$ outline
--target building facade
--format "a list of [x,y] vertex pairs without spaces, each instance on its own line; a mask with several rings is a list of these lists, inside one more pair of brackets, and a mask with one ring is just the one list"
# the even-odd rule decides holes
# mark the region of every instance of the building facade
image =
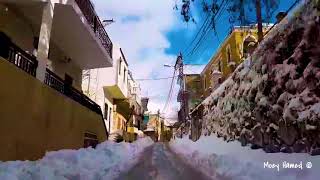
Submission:
[[142,134],[141,128],[143,117],[143,110],[141,100],[141,89],[139,83],[135,81],[132,74],[129,70],[128,64],[124,53],[120,46],[116,45],[113,48],[113,67],[94,69],[87,71],[83,81],[83,90],[91,99],[101,106],[105,124],[111,135],[113,141],[116,137],[120,137],[125,140],[131,142],[138,138],[138,134]]
[[252,48],[256,47],[257,39],[257,32],[256,28],[252,27],[234,27],[230,34],[226,39],[220,46],[220,47],[213,56],[209,62],[205,67],[201,74],[203,94],[204,98],[208,97],[211,93],[214,90],[226,79],[229,77],[229,76],[235,69],[249,54]]
[[[204,68],[200,75],[201,79],[202,88],[197,88],[198,91],[202,91],[200,100],[204,100],[206,98],[216,89],[233,73],[237,66],[250,56],[256,47],[258,41],[257,36],[257,30],[256,26],[249,26],[245,27],[234,27],[231,32],[220,46],[220,47],[212,57],[208,64]],[[202,119],[203,107],[201,104],[197,104],[191,108],[193,108],[189,113],[191,120],[190,126],[191,130],[190,138],[194,141],[198,140],[200,138],[202,126]],[[264,26],[264,33],[268,30],[269,26]],[[196,83],[199,79],[194,79],[189,83]],[[192,100],[191,96],[188,100]]]
[[[0,94],[4,96],[0,102],[1,111],[0,116],[3,126],[0,127],[1,137],[1,143],[8,145],[1,150],[0,160],[31,159],[40,158],[46,151],[70,148],[76,148],[94,146],[99,142],[106,140],[107,134],[102,118],[101,107],[82,93],[82,71],[86,69],[108,67],[112,66],[112,43],[93,7],[89,0],[62,1],[58,0],[1,0],[0,5],[0,64],[1,82],[11,82],[1,90]],[[16,113],[16,108],[20,106],[19,113]]]

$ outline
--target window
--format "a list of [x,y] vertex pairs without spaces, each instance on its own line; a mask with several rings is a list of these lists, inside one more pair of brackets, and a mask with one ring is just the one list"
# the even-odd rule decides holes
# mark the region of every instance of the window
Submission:
[[72,86],[73,82],[73,78],[71,76],[67,74],[65,74],[65,84],[69,85],[67,86]]
[[108,105],[109,104],[105,103],[105,108],[104,117],[107,121],[108,119],[108,109],[109,111]]
[[227,60],[229,64],[231,61],[231,53],[230,44],[227,48]]
[[242,51],[244,58],[246,58],[251,54],[252,54],[257,45],[256,41],[257,43],[257,41],[255,37],[251,35],[247,36],[249,37],[246,37],[243,43],[243,53]]
[[124,71],[123,82],[127,81],[126,80],[126,68],[124,68]]
[[84,134],[84,148],[90,147],[90,146],[94,148],[96,147],[99,142],[96,134],[91,133],[87,132]]
[[218,63],[218,67],[220,72],[222,72],[222,59],[220,59]]
[[[109,113],[109,121],[111,121],[111,119],[112,113],[111,115],[112,110],[110,106]],[[110,123],[109,122],[109,124],[110,124]]]
[[119,68],[119,75],[121,75],[121,69],[122,61],[120,57]]

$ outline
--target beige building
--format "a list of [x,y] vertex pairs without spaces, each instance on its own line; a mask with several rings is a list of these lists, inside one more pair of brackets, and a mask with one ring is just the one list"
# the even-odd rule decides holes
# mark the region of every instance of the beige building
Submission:
[[0,150],[0,160],[29,159],[35,159],[40,157],[47,151],[65,148],[76,148],[85,147],[90,145],[94,146],[99,142],[106,140],[107,135],[102,118],[101,107],[82,93],[82,70],[107,67],[113,66],[112,49],[113,45],[96,13],[90,0],[0,0],[0,64],[1,82],[9,82],[0,91],[1,96],[0,107],[1,111],[0,116],[2,123],[0,130],[0,142],[7,145]]
[[[120,46],[113,46],[113,67],[93,69],[86,71],[83,80],[83,90],[90,98],[102,107],[102,111],[104,116],[104,120],[106,127],[111,134],[116,134],[116,136],[126,137],[132,141],[136,139],[137,135],[143,131],[139,132],[142,120],[143,109],[141,105],[140,86],[134,79],[131,72],[129,70],[127,61],[124,53]],[[114,135],[110,138],[114,139]]]

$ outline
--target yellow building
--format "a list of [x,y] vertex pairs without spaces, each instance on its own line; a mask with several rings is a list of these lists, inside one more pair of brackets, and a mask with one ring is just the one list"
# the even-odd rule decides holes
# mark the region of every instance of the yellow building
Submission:
[[187,95],[188,99],[188,108],[189,110],[195,108],[202,100],[202,91],[201,76],[198,74],[187,74],[186,76],[185,74],[185,79]]
[[0,81],[3,85],[0,89],[0,141],[2,145],[0,151],[0,160],[34,160],[40,158],[48,151],[63,149],[74,149],[91,146],[95,147],[99,143],[107,140],[107,133],[103,119],[100,106],[82,93],[82,70],[107,67],[112,67],[112,43],[93,7],[90,0],[79,1],[41,0],[1,0],[0,5]]
[[[204,98],[210,95],[212,91],[218,87],[234,70],[248,55],[251,50],[256,46],[257,40],[257,29],[254,27],[234,27],[232,31],[226,39],[220,46],[220,47],[216,52],[209,62],[205,67],[201,74],[202,85],[203,89],[203,94]],[[264,31],[267,30],[265,26]]]
[[147,121],[146,130],[145,128],[144,133],[148,136],[154,141],[158,141],[158,139],[159,131],[158,133],[159,127],[158,129],[159,125],[159,121],[160,119],[159,114],[150,114],[146,115],[148,118],[148,123]]

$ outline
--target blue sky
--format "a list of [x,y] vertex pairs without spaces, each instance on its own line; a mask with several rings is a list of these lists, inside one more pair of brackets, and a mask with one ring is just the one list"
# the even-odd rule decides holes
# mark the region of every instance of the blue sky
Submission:
[[[133,73],[133,77],[137,79],[170,77],[173,73],[173,68],[165,68],[163,64],[174,64],[178,53],[188,47],[190,42],[193,38],[201,25],[205,16],[199,9],[199,2],[193,5],[193,14],[198,24],[190,23],[184,23],[180,15],[180,11],[174,11],[173,8],[176,2],[181,0],[92,0],[96,10],[101,19],[114,19],[115,23],[105,27],[113,43],[120,45],[124,53],[129,64],[129,68]],[[206,64],[225,37],[229,30],[230,26],[227,13],[223,13],[217,24],[218,39],[211,30],[211,32],[197,53],[190,57],[185,58],[185,63],[200,64]],[[148,96],[150,99],[148,108],[155,113],[159,109],[161,110],[165,104],[171,81],[171,78],[157,81],[141,81],[140,83],[142,90],[142,96]],[[171,118],[176,116],[179,105],[176,101],[176,97],[179,87],[175,82],[174,94],[167,112],[163,112],[166,116]],[[294,0],[280,0],[280,5],[278,10],[285,11],[292,4]],[[200,72],[204,66],[189,66],[185,68],[192,72]]]
[[[228,22],[229,14],[225,11],[221,16],[219,21],[217,21],[217,30],[218,38],[212,30],[207,37],[206,40],[200,48],[198,53],[195,53],[192,57],[188,57],[184,60],[188,63],[203,64],[207,64],[211,57],[217,49],[219,45],[226,37],[232,25]],[[183,51],[186,47],[190,46],[190,43],[201,26],[205,18],[205,14],[201,10],[201,1],[194,1],[196,2],[192,10],[197,11],[196,13],[195,11],[197,24],[195,25],[189,22],[184,25],[191,27],[186,29],[181,29],[169,31],[166,35],[169,40],[171,44],[170,48],[166,49],[166,53],[173,54],[177,54],[181,51]],[[293,4],[295,0],[281,0],[275,14],[280,11],[285,11]],[[275,22],[275,18],[274,15],[270,22]],[[255,16],[250,16],[250,20],[254,20]]]

